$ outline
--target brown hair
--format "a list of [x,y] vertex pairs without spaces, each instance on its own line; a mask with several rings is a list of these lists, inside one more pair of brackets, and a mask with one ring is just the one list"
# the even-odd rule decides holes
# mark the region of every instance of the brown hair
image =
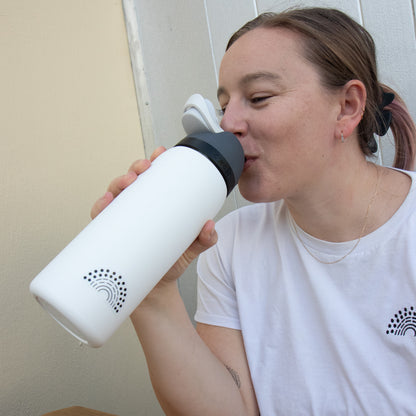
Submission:
[[304,54],[306,59],[316,67],[320,75],[322,84],[327,88],[334,89],[342,87],[350,80],[357,79],[363,82],[367,91],[367,99],[365,113],[358,127],[358,135],[361,148],[365,155],[371,155],[371,148],[374,143],[374,132],[380,131],[376,120],[382,115],[381,103],[383,92],[393,92],[396,98],[384,109],[392,112],[391,128],[395,140],[396,150],[394,166],[398,168],[411,170],[414,164],[416,148],[416,128],[405,104],[395,91],[378,81],[376,59],[375,44],[370,34],[359,24],[339,10],[326,8],[297,8],[278,13],[264,13],[247,23],[232,35],[227,45],[227,49],[244,34],[258,27],[269,28],[284,28],[300,34],[303,38]]

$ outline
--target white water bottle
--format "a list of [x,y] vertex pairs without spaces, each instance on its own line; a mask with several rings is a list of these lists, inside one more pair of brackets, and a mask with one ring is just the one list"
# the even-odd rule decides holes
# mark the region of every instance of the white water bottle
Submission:
[[243,169],[244,155],[240,143],[234,135],[226,132],[216,133],[204,132],[189,135],[175,146],[160,155],[146,171],[142,174],[107,207],[31,281],[30,290],[38,301],[64,328],[81,341],[93,347],[98,347],[105,343],[196,238],[207,220],[212,219],[219,211],[228,195],[237,183]]

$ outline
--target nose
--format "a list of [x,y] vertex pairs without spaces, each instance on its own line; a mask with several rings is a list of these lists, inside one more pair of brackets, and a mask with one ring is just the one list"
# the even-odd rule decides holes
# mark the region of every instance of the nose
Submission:
[[248,125],[243,109],[237,104],[230,101],[227,105],[226,109],[224,112],[220,125],[223,130],[230,132],[234,134],[238,137],[242,137],[246,134]]

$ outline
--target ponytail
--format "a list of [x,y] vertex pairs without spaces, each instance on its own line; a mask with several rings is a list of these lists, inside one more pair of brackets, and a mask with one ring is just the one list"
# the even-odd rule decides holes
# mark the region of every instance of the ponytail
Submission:
[[395,152],[394,167],[397,168],[407,170],[413,170],[415,167],[416,145],[416,126],[402,98],[391,88],[381,83],[382,90],[387,93],[394,93],[395,97],[391,104],[390,104],[384,108],[392,113],[390,128],[393,134],[396,148]]

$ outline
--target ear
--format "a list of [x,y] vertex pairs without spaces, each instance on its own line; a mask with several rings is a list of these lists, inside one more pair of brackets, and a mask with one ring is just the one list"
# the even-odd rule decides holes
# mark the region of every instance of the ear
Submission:
[[337,133],[339,137],[342,131],[345,138],[351,136],[361,120],[365,107],[367,95],[365,86],[360,80],[351,80],[345,84],[340,93],[340,110],[337,119]]

